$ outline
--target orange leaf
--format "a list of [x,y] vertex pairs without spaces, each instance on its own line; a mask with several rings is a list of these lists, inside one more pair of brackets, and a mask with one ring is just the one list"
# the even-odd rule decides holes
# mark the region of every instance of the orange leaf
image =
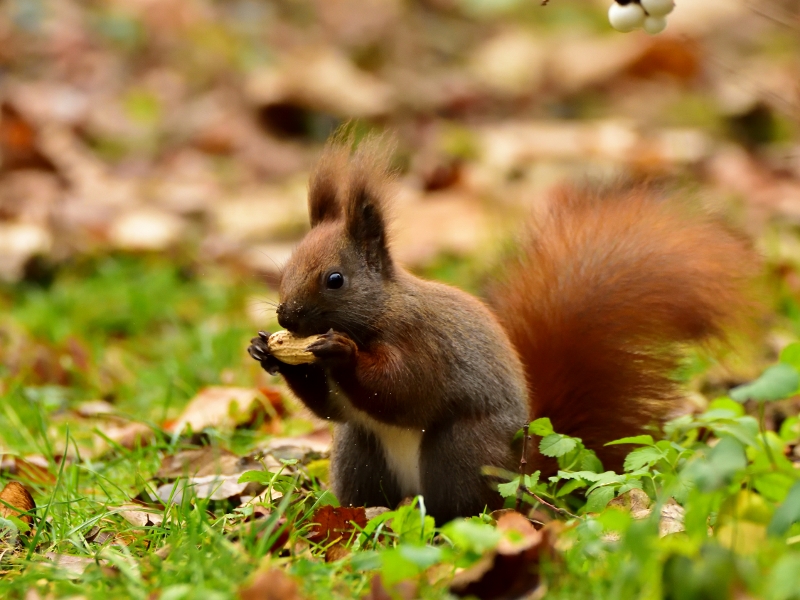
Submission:
[[312,520],[314,526],[308,539],[314,543],[319,543],[335,541],[339,541],[346,537],[356,530],[356,525],[361,528],[366,526],[367,521],[364,507],[335,507],[328,505],[317,509]]
[[11,516],[19,518],[22,521],[29,524],[31,523],[31,516],[23,513],[27,513],[35,508],[35,503],[31,495],[23,485],[15,481],[10,481],[3,489],[0,493],[0,517],[7,517]]

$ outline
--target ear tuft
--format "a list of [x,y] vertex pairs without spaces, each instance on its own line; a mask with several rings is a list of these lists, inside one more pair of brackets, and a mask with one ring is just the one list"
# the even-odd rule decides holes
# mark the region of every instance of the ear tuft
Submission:
[[389,249],[387,226],[387,205],[391,195],[394,178],[390,166],[390,158],[394,147],[382,136],[372,135],[362,140],[351,159],[349,183],[345,205],[345,220],[348,234],[367,261],[370,266],[385,273],[390,273],[392,264]]
[[342,203],[341,194],[346,190],[342,189],[348,170],[349,148],[333,138],[327,145],[311,175],[309,187],[309,209],[310,223],[312,227],[324,221],[338,220],[342,215]]

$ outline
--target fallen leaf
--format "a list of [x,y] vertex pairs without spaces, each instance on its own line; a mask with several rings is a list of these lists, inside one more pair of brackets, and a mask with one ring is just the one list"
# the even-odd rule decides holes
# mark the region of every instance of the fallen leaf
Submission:
[[254,507],[261,510],[254,510],[253,514],[238,525],[230,532],[230,539],[234,541],[244,538],[259,540],[269,531],[270,535],[278,533],[274,541],[266,552],[273,553],[280,552],[286,545],[289,540],[291,529],[290,525],[285,517],[279,517],[272,527],[268,527],[266,519],[271,513],[261,507]]
[[5,170],[25,168],[52,169],[52,164],[41,152],[38,140],[38,134],[34,124],[24,117],[16,107],[7,102],[3,102],[0,106],[0,168]]
[[133,526],[139,528],[162,525],[164,518],[164,506],[161,507],[134,502],[130,502],[117,507],[109,507]]
[[126,212],[114,220],[109,231],[109,240],[112,246],[125,250],[140,251],[161,251],[176,245],[182,238],[185,226],[183,219],[163,210],[151,208],[143,208]]
[[188,404],[175,424],[168,429],[176,433],[181,433],[188,428],[195,432],[199,432],[208,427],[213,427],[220,431],[233,431],[236,427],[250,423],[260,417],[267,421],[269,417],[269,401],[263,396],[259,390],[250,388],[214,386],[203,389]]
[[415,582],[409,581],[402,581],[397,583],[387,590],[383,583],[380,574],[373,576],[370,582],[370,589],[367,595],[363,596],[361,600],[412,600],[418,598],[418,586]]
[[451,584],[451,592],[458,596],[474,596],[482,600],[506,598],[516,598],[525,596],[539,585],[539,562],[544,551],[550,551],[553,547],[557,529],[554,525],[549,524],[541,530],[536,530],[527,518],[517,512],[506,512],[499,517],[496,528],[504,534],[498,545],[497,550],[487,554],[471,567],[456,573]]
[[445,189],[421,197],[407,190],[402,202],[397,204],[395,232],[393,244],[394,255],[400,263],[410,266],[425,266],[435,258],[445,253],[460,255],[468,255],[474,252],[489,239],[490,229],[489,215],[477,198],[458,190]]
[[166,504],[171,502],[178,504],[182,502],[184,493],[188,491],[197,498],[215,500],[222,500],[241,495],[252,485],[248,482],[238,483],[239,474],[233,476],[211,475],[186,479],[179,479],[172,483],[162,485],[157,488],[156,493],[159,499]]
[[345,558],[351,554],[350,550],[343,545],[338,543],[331,546],[326,549],[325,558],[325,562],[333,562]]
[[202,446],[204,447],[181,450],[175,454],[164,457],[161,465],[154,478],[165,480],[183,477],[199,477],[213,475],[239,476],[246,471],[263,469],[261,463],[249,457],[240,457],[227,450],[214,446]]
[[634,517],[643,511],[648,511],[651,503],[648,495],[642,489],[634,488],[614,498],[608,503],[607,507],[614,507],[629,511]]
[[524,29],[514,27],[501,31],[475,50],[469,61],[469,67],[476,80],[483,84],[491,91],[502,96],[513,96],[535,93],[545,79],[545,62],[549,54],[546,42]]
[[[310,453],[323,454],[330,452],[332,441],[332,437],[330,429],[326,427],[315,430],[307,435],[292,437],[276,437],[269,439],[264,448],[264,452],[269,452],[279,458],[287,459],[292,458],[304,458],[306,454]],[[290,450],[297,450],[291,455],[286,452]]]
[[31,495],[23,485],[15,481],[9,481],[0,493],[0,517],[15,517],[28,524],[32,523],[32,518],[29,514],[25,514],[35,509],[36,505]]
[[104,529],[98,526],[93,527],[89,532],[84,535],[84,539],[88,542],[102,545],[107,543],[110,540],[114,540],[119,538],[112,524],[109,529]]
[[56,477],[49,471],[47,461],[43,457],[33,456],[26,458],[8,455],[3,457],[0,466],[0,471],[34,484],[45,485],[51,485],[55,483]]
[[32,223],[0,223],[0,279],[13,282],[19,280],[24,273],[25,264],[34,256],[45,255],[49,252],[53,244],[52,234],[44,226]]
[[97,399],[80,403],[75,409],[75,412],[80,416],[84,418],[115,416],[116,408],[110,403],[104,400]]
[[264,186],[243,191],[235,197],[221,200],[211,206],[214,229],[227,238],[236,242],[264,242],[282,234],[301,231],[306,228],[307,218],[306,197],[305,186],[294,185],[287,187]]
[[[281,270],[288,261],[296,247],[296,242],[273,242],[249,246],[241,255],[240,259],[247,268],[258,273],[265,278],[267,282],[279,283]],[[248,312],[252,322],[261,326],[269,312],[274,310],[273,306],[264,305],[263,296],[259,296],[248,303],[248,308],[253,307]]]
[[367,520],[364,507],[336,507],[328,505],[320,507],[316,510],[311,520],[313,526],[308,537],[311,542],[318,544],[336,542],[340,542],[355,532],[357,527],[362,529],[366,526]]
[[[149,445],[155,437],[155,431],[149,426],[143,423],[135,422],[128,422],[121,424],[113,422],[98,428],[98,431],[115,443],[126,449],[133,449],[137,447]],[[100,453],[108,450],[107,444],[101,444]]]
[[239,596],[240,600],[304,600],[299,592],[297,583],[280,569],[272,568],[270,569],[258,571],[252,579],[251,583],[239,590]]
[[684,520],[685,511],[683,507],[678,504],[672,497],[662,506],[659,523],[659,536],[663,537],[670,534],[685,531]]
[[496,529],[505,534],[500,540],[497,546],[497,552],[501,554],[512,556],[521,553],[537,546],[541,543],[542,537],[542,533],[534,528],[533,524],[523,515],[517,512],[511,512],[501,515],[497,522]]
[[387,512],[391,512],[391,508],[380,506],[375,507],[365,507],[365,514],[367,521],[369,521],[376,517],[381,515]]
[[92,558],[70,555],[66,555],[53,552],[47,552],[44,556],[51,561],[52,565],[64,570],[69,577],[76,578],[81,576],[86,570],[91,565],[104,563],[104,561],[99,562]]
[[254,71],[246,84],[245,92],[249,100],[258,106],[266,106],[279,103],[294,102],[302,106],[344,117],[373,117],[388,113],[393,108],[395,101],[393,88],[373,75],[356,67],[347,55],[336,49],[323,47],[307,48],[288,58],[280,68],[267,67]]

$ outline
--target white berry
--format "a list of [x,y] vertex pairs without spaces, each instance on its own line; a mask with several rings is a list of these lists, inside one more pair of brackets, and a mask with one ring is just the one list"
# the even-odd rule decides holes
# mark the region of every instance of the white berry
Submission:
[[675,5],[673,0],[640,0],[641,5],[649,16],[658,17],[662,17],[671,13]]
[[620,5],[615,2],[610,7],[608,13],[609,22],[613,28],[621,32],[629,32],[643,25],[646,16],[644,10],[641,5],[632,2],[626,5]]
[[667,25],[667,21],[665,17],[648,16],[644,19],[643,28],[647,33],[652,34],[657,34],[661,32],[665,29]]

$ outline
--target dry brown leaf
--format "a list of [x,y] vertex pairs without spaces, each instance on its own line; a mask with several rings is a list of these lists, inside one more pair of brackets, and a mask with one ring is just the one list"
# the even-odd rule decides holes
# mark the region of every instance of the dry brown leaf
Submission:
[[367,521],[369,521],[376,517],[381,515],[387,512],[392,512],[388,507],[379,506],[374,507],[365,507],[365,514]]
[[[132,449],[141,446],[149,445],[155,437],[155,431],[146,424],[137,422],[128,422],[121,424],[112,422],[97,429],[101,432],[113,442],[127,449]],[[101,444],[101,452],[108,450],[105,444]]]
[[268,67],[254,71],[246,85],[246,93],[250,101],[259,106],[288,102],[345,117],[374,117],[390,112],[395,103],[393,88],[373,75],[356,67],[345,54],[332,47],[311,48],[307,46],[304,50],[289,57],[279,69]]
[[237,427],[252,422],[260,416],[266,420],[270,417],[269,411],[270,403],[258,389],[235,387],[214,386],[203,389],[190,401],[177,421],[169,429],[174,432],[183,432],[190,427],[193,432],[199,432],[207,427],[213,427],[221,431],[232,431]]
[[304,600],[300,594],[297,583],[280,569],[272,568],[267,570],[262,570],[256,573],[249,585],[240,589],[238,597],[242,600]]
[[496,526],[497,530],[505,534],[498,543],[497,552],[506,555],[515,555],[528,550],[540,544],[542,539],[542,533],[534,528],[533,524],[523,515],[517,512],[509,512],[502,515],[498,520]]
[[469,60],[470,69],[475,79],[484,85],[493,92],[505,96],[513,96],[535,93],[544,81],[545,75],[545,62],[549,54],[547,42],[525,29],[514,27],[501,31],[476,49]]
[[5,170],[25,168],[52,169],[52,164],[42,153],[39,144],[39,136],[35,126],[17,107],[7,102],[3,102],[0,106],[0,169]]
[[33,223],[0,223],[0,280],[17,281],[22,277],[25,265],[31,257],[48,254],[53,244],[52,235],[48,229],[41,225]]
[[496,551],[485,555],[473,566],[456,574],[451,584],[451,592],[458,596],[474,596],[482,600],[523,597],[539,585],[539,564],[542,553],[552,551],[558,530],[556,524],[549,524],[541,530],[536,530],[527,518],[517,512],[504,512],[498,520],[497,529],[504,534]]
[[185,223],[182,218],[163,210],[152,208],[140,208],[123,213],[112,222],[108,235],[111,245],[122,250],[141,251],[161,251],[176,245],[182,239]]
[[466,255],[474,252],[489,239],[491,232],[491,222],[488,214],[477,198],[460,190],[448,189],[428,194],[421,197],[408,190],[405,191],[403,201],[397,204],[394,231],[393,250],[395,258],[404,265],[413,266],[424,266],[443,253]]
[[240,457],[227,450],[214,446],[202,446],[204,447],[182,450],[175,454],[164,457],[161,466],[155,475],[156,479],[173,479],[181,477],[198,477],[212,475],[239,475],[249,470],[257,470],[262,468],[260,463],[249,457]]
[[418,598],[418,583],[410,581],[402,581],[397,583],[387,590],[380,575],[375,575],[370,582],[370,589],[367,595],[363,596],[361,600],[412,600]]
[[[46,227],[50,224],[58,203],[62,199],[63,189],[57,176],[53,173],[37,170],[27,169],[4,174],[0,188],[0,215],[6,220],[33,224]],[[19,201],[24,197],[24,202]]]
[[278,536],[266,552],[273,553],[280,552],[286,545],[289,539],[291,528],[285,517],[279,517],[273,528],[271,526],[268,531],[266,518],[272,513],[263,507],[254,507],[254,511],[252,515],[232,529],[229,536],[231,540],[235,541],[243,538],[262,539],[269,530],[271,536],[278,531]]
[[[633,519],[640,520],[649,517],[653,510],[650,499],[644,491],[637,489],[633,489],[609,501],[608,506],[630,512]],[[673,498],[669,499],[661,508],[659,522],[659,533],[660,537],[685,530],[684,525],[684,508],[677,503]],[[611,531],[604,536],[608,541],[615,541],[620,539],[619,532]]]
[[[273,242],[251,245],[241,253],[240,258],[245,267],[260,274],[270,284],[275,284],[279,282],[282,268],[288,261],[296,247],[296,242]],[[275,309],[265,304],[263,295],[260,295],[247,302],[248,314],[252,323],[258,326],[263,326],[266,317]]]
[[233,476],[211,475],[186,479],[179,479],[174,482],[159,486],[156,491],[159,500],[165,503],[182,503],[183,494],[189,491],[191,495],[201,499],[222,500],[242,495],[254,484],[238,482],[239,474]]
[[640,518],[636,516],[646,511],[649,515],[650,500],[649,496],[641,489],[634,488],[625,493],[614,498],[608,503],[607,507],[614,507],[629,511],[635,518]]
[[86,570],[90,566],[96,564],[104,564],[105,560],[99,562],[92,558],[70,555],[66,555],[48,551],[45,555],[51,562],[55,566],[65,571],[68,576],[75,578],[80,577]]
[[663,537],[670,534],[685,531],[684,520],[685,511],[683,507],[678,504],[672,497],[662,507],[659,522],[659,536]]
[[32,456],[25,458],[8,455],[3,457],[0,463],[0,471],[34,484],[47,485],[51,485],[55,483],[56,478],[49,470],[49,466],[47,461],[44,457]]
[[12,481],[7,483],[0,493],[0,517],[15,517],[29,525],[32,521],[32,517],[26,513],[35,509],[36,505],[31,495],[23,485],[15,481]]
[[129,208],[139,203],[140,191],[136,182],[115,178],[109,175],[106,165],[68,128],[51,122],[43,125],[40,130],[40,144],[43,152],[55,165],[59,173],[65,178],[80,200],[80,204],[89,205],[94,212],[103,207],[117,209],[122,207]]
[[235,197],[218,201],[211,206],[211,218],[215,229],[227,239],[237,242],[258,242],[269,241],[277,236],[302,231],[307,226],[307,217],[305,182],[302,187],[296,184],[288,187],[263,186],[243,191]]
[[312,519],[313,526],[308,538],[311,542],[319,544],[345,540],[349,538],[358,528],[365,528],[367,521],[364,507],[335,507],[328,505],[320,507],[316,510]]
[[81,402],[75,409],[75,411],[80,417],[87,418],[93,418],[98,417],[105,418],[107,417],[118,418],[116,414],[117,411],[113,404],[100,399]]
[[117,507],[110,507],[130,524],[137,528],[156,526],[163,524],[164,516],[164,506],[161,507],[134,502],[130,502]]
[[647,39],[637,36],[614,36],[590,37],[583,35],[570,35],[558,40],[558,51],[550,53],[548,57],[548,75],[553,86],[562,93],[573,93],[585,88],[606,82],[620,73],[647,48]]
[[334,544],[326,549],[325,556],[325,562],[333,562],[345,558],[351,554],[350,550],[343,545],[339,544]]
[[103,545],[112,540],[119,541],[121,536],[119,536],[115,530],[116,528],[116,523],[112,523],[108,525],[109,529],[105,529],[98,526],[93,527],[89,532],[84,535],[84,539],[88,542]]
[[264,451],[269,452],[284,458],[292,458],[287,456],[285,451],[289,449],[296,449],[301,456],[307,453],[325,454],[331,451],[332,437],[330,429],[326,427],[314,431],[306,435],[293,437],[276,437],[269,439],[264,447]]
[[337,44],[353,48],[362,48],[381,43],[399,25],[404,6],[401,0],[315,0],[314,5],[320,22],[326,33],[335,36]]
[[633,76],[643,78],[654,78],[668,75],[677,80],[690,82],[696,78],[702,67],[703,50],[697,43],[682,37],[673,37],[666,35],[652,38],[647,46],[627,68],[626,72]]

